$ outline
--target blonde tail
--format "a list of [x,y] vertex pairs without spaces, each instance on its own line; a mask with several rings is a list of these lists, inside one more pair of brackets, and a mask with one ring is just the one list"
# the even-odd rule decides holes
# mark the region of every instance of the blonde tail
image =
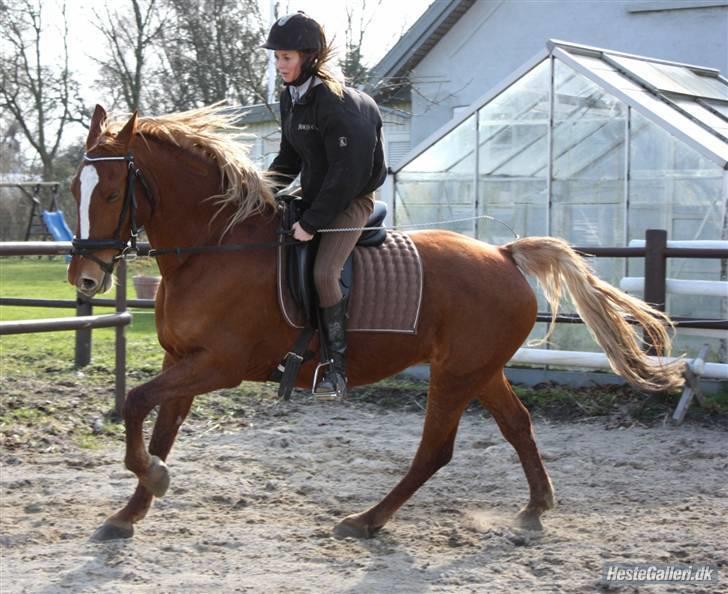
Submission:
[[544,341],[551,335],[564,287],[569,293],[578,313],[595,339],[605,352],[613,370],[631,384],[641,389],[652,391],[673,390],[684,385],[683,371],[685,363],[680,360],[665,364],[656,363],[641,350],[641,337],[627,321],[629,316],[641,325],[649,341],[655,348],[659,356],[670,355],[671,339],[666,328],[672,328],[672,323],[666,314],[600,280],[580,256],[563,240],[547,237],[536,237],[517,240],[504,246],[522,271],[537,278],[550,305],[553,317]]

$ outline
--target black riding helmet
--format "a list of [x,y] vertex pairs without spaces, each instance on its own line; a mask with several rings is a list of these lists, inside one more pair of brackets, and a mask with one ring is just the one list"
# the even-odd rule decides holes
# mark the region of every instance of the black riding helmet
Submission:
[[260,47],[273,50],[304,51],[314,51],[318,52],[322,50],[322,29],[316,21],[301,11],[279,18],[271,28],[266,43]]

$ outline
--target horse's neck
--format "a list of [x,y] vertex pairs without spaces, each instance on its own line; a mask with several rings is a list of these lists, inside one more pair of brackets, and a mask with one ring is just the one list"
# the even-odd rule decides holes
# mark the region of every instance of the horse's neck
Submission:
[[[161,151],[155,151],[154,156],[147,156],[143,168],[150,173],[155,183],[155,210],[146,222],[145,229],[152,247],[159,249],[177,247],[185,248],[232,243],[266,242],[276,240],[277,217],[271,214],[251,217],[237,225],[224,234],[229,217],[233,214],[231,206],[221,210],[217,202],[206,198],[220,193],[220,176],[216,167],[207,164],[207,174],[201,174],[199,161],[191,167],[166,153],[162,158]],[[174,256],[159,257],[160,269],[163,275],[172,274],[187,258]]]

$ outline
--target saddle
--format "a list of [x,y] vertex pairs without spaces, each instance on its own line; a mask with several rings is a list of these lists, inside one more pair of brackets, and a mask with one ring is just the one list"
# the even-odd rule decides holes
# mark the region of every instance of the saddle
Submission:
[[[379,332],[416,334],[423,289],[422,268],[418,252],[414,243],[407,234],[384,230],[383,222],[387,212],[386,203],[377,201],[371,216],[365,226],[374,228],[364,231],[342,270],[340,284],[344,298],[348,301],[347,332]],[[318,234],[313,240],[280,247],[278,257],[278,296],[282,314],[289,325],[300,330],[298,337],[270,379],[280,382],[279,396],[288,400],[302,363],[313,358],[316,353],[306,350],[318,327],[319,314],[313,278],[313,268],[318,242]],[[278,196],[285,207],[281,219],[281,237],[288,237],[293,224],[300,219],[300,199],[296,196]],[[326,348],[322,344],[321,353],[323,367]]]
[[[287,287],[295,303],[303,313],[305,325],[317,326],[317,309],[315,289],[313,281],[313,267],[320,237],[317,235],[312,241],[286,246],[284,257]],[[382,226],[387,213],[387,206],[385,202],[375,201],[374,209],[365,226],[374,228],[362,232],[356,246],[363,247],[376,247],[382,245],[387,237],[387,230]],[[294,195],[284,195],[276,197],[286,206],[282,217],[282,236],[288,236],[293,224],[301,218],[301,199]],[[344,299],[350,296],[353,279],[353,251],[343,267],[340,280],[340,285]]]

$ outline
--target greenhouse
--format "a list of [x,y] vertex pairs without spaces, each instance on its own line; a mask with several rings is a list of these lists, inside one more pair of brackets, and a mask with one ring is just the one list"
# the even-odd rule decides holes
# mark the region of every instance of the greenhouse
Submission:
[[[395,169],[394,192],[395,223],[400,226],[438,222],[442,226],[498,245],[513,240],[515,234],[522,236],[550,235],[560,237],[578,246],[624,246],[644,238],[646,229],[666,229],[670,240],[728,240],[726,205],[728,198],[728,81],[715,70],[550,40],[546,50],[523,67],[508,80],[462,112],[459,117],[410,152]],[[725,319],[728,296],[669,295],[667,309],[673,315]],[[668,277],[678,279],[726,280],[726,260],[672,259],[668,261]],[[600,258],[593,261],[599,275],[616,286],[624,276],[642,276],[642,259]],[[553,346],[564,349],[599,350],[582,327],[563,326],[556,333]],[[714,356],[725,357],[725,340],[686,335],[678,340],[677,348],[684,352],[710,341]],[[532,336],[544,332],[542,323]]]

